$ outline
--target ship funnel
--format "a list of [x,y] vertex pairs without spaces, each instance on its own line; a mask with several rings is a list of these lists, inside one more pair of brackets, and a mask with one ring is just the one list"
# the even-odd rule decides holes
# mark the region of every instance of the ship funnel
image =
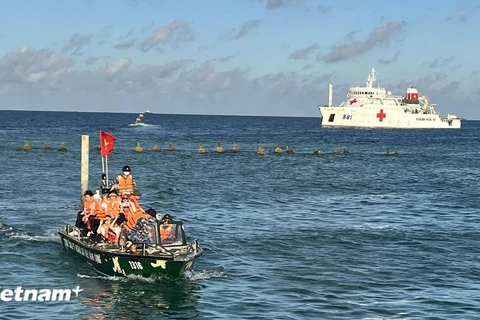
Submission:
[[411,86],[412,87],[407,88],[405,99],[405,102],[408,104],[419,104],[419,100],[418,91],[417,89]]
[[333,87],[332,83],[329,83],[329,89],[328,104],[329,107],[332,107],[333,91]]

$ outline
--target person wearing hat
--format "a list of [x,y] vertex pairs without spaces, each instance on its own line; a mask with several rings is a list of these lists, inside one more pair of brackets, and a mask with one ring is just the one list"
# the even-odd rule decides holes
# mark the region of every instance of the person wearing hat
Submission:
[[146,213],[144,209],[143,209],[139,203],[139,201],[141,197],[141,193],[139,190],[135,190],[131,196],[130,197],[130,202],[132,202],[137,210],[139,210],[145,214]]
[[116,188],[119,194],[123,194],[124,191],[129,191],[131,195],[133,193],[136,186],[136,183],[132,174],[131,173],[131,168],[128,166],[124,166],[122,169],[122,173],[116,176],[115,182],[111,189]]
[[173,231],[172,217],[168,214],[165,214],[162,218],[161,220],[160,233],[160,237],[162,242],[171,242],[175,239]]
[[[126,221],[124,225],[125,226],[127,239],[132,242],[139,243],[150,243],[151,239],[148,237],[148,233],[145,232],[145,228],[148,224],[143,213],[141,211],[135,210],[133,205],[130,203],[129,198],[122,198],[122,202],[123,204],[121,209]],[[136,253],[136,244],[131,246],[127,246],[131,252]]]
[[121,204],[119,196],[116,190],[111,190],[104,198],[102,204],[102,209],[105,213],[105,216],[108,216],[112,218],[116,218],[118,215],[120,211],[120,204]]

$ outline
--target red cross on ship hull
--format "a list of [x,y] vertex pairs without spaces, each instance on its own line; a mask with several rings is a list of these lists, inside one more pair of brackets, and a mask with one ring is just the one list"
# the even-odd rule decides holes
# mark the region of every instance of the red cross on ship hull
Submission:
[[383,119],[386,118],[386,115],[383,111],[383,109],[380,109],[380,112],[376,114],[376,116],[379,120],[379,122],[383,122]]

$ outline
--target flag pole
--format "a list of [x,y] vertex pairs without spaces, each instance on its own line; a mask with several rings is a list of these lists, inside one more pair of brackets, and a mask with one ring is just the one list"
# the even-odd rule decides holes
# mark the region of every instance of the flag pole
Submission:
[[105,159],[106,174],[107,188],[108,186],[109,181],[108,178],[108,156],[106,156]]

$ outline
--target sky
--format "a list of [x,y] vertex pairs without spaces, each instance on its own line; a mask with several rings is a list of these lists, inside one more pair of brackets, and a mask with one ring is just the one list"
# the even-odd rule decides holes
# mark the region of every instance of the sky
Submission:
[[437,103],[437,111],[444,116],[449,112],[468,119],[480,119],[480,65],[478,59],[480,24],[480,0],[364,1],[342,0],[69,0],[0,0],[2,28],[0,32],[0,110],[33,110],[111,112],[141,112],[147,110],[157,113],[320,117],[318,106],[328,103],[328,82],[333,84],[333,104],[341,104],[351,86],[364,85],[372,67],[378,71],[378,85],[403,96],[408,86],[413,85],[433,103]]

